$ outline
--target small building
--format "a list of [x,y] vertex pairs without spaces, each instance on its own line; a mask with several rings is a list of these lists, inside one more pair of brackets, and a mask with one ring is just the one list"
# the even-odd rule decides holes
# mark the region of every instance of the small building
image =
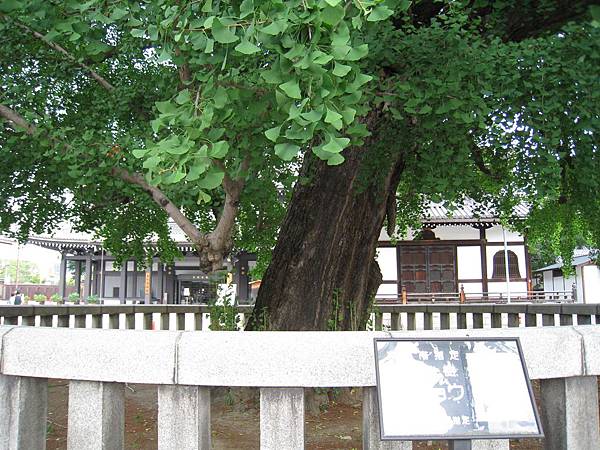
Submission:
[[574,274],[567,276],[563,273],[563,263],[560,261],[537,270],[535,272],[541,274],[543,278],[543,290],[545,298],[550,299],[555,299],[560,298],[562,293],[570,294],[577,303],[600,303],[600,268],[596,264],[592,255],[588,253],[573,257],[571,265],[574,269]]
[[[464,290],[466,299],[486,301],[503,300],[508,298],[525,300],[531,297],[531,266],[525,238],[518,233],[504,229],[493,212],[478,212],[475,202],[465,202],[464,206],[452,211],[439,204],[431,204],[422,222],[423,230],[411,231],[403,240],[395,241],[382,229],[378,249],[378,258],[384,279],[377,293],[377,299],[401,299],[403,288],[407,294],[408,300],[423,299],[457,300],[460,292]],[[526,207],[519,207],[515,213],[523,217],[528,213]],[[505,265],[508,258],[508,269]]]

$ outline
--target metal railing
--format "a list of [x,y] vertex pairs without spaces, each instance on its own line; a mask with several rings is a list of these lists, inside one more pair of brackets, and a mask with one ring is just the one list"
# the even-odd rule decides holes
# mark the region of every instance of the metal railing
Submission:
[[[481,292],[468,293],[461,290],[461,292],[441,293],[405,293],[406,303],[426,303],[430,302],[441,303],[508,303],[508,297],[506,293],[490,292],[485,293]],[[528,302],[537,303],[560,302],[571,303],[575,301],[573,295],[573,291],[529,291],[525,292],[511,292],[510,302]],[[383,295],[376,297],[376,303],[403,303],[404,299],[402,294],[394,296]]]

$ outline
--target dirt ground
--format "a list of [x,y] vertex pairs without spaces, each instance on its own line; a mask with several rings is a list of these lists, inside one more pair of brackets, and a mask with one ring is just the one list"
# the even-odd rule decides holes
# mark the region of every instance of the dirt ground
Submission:
[[[330,401],[328,407],[306,412],[305,441],[307,450],[362,450],[362,415],[359,391]],[[246,392],[239,395],[221,389],[213,393],[213,403],[211,407],[213,450],[259,450],[259,413],[257,395]],[[125,405],[125,449],[130,450],[157,450],[157,388],[152,385],[127,385]],[[47,450],[66,450],[68,398],[68,382],[61,380],[49,380],[48,393]],[[511,441],[511,450],[543,450],[543,439],[523,439]],[[430,442],[415,442],[414,450],[444,450],[448,448],[445,442]],[[539,399],[539,383],[534,382],[534,391]]]

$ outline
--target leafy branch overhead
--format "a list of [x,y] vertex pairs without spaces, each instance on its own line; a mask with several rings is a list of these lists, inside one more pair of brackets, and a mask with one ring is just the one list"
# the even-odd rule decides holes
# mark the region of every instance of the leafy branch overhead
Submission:
[[[599,10],[593,1],[563,1],[311,0],[219,0],[85,1],[4,0],[0,4],[0,102],[6,127],[0,128],[0,208],[0,231],[15,225],[20,236],[49,229],[62,219],[74,220],[81,229],[97,231],[116,255],[144,257],[143,241],[154,237],[166,258],[177,256],[165,219],[174,219],[197,246],[206,267],[218,267],[232,247],[251,249],[267,261],[302,161],[313,156],[329,166],[342,165],[350,148],[372,149],[355,189],[377,189],[387,161],[401,159],[404,170],[388,206],[388,229],[411,222],[424,198],[458,203],[466,196],[494,204],[507,217],[517,202],[530,203],[534,219],[520,224],[532,237],[548,235],[549,217],[559,217],[552,232],[562,253],[570,247],[569,230],[587,230],[589,240],[600,244],[597,190],[600,183],[597,157],[599,37]],[[388,129],[384,145],[369,135],[381,119]],[[401,214],[394,214],[394,199]]]

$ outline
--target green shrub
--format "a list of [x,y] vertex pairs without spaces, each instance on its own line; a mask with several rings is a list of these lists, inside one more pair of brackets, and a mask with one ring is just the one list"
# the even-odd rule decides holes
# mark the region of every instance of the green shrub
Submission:
[[58,303],[62,303],[63,299],[62,298],[59,294],[55,293],[50,298],[51,301],[54,302]]
[[90,304],[98,304],[99,302],[99,297],[96,295],[91,295],[87,297],[87,303]]
[[48,299],[47,298],[45,295],[38,293],[39,294],[34,294],[33,299],[34,301],[39,302],[44,302]]
[[76,292],[72,292],[72,293],[68,295],[68,301],[73,302],[78,302],[80,299],[80,297],[78,293]]

